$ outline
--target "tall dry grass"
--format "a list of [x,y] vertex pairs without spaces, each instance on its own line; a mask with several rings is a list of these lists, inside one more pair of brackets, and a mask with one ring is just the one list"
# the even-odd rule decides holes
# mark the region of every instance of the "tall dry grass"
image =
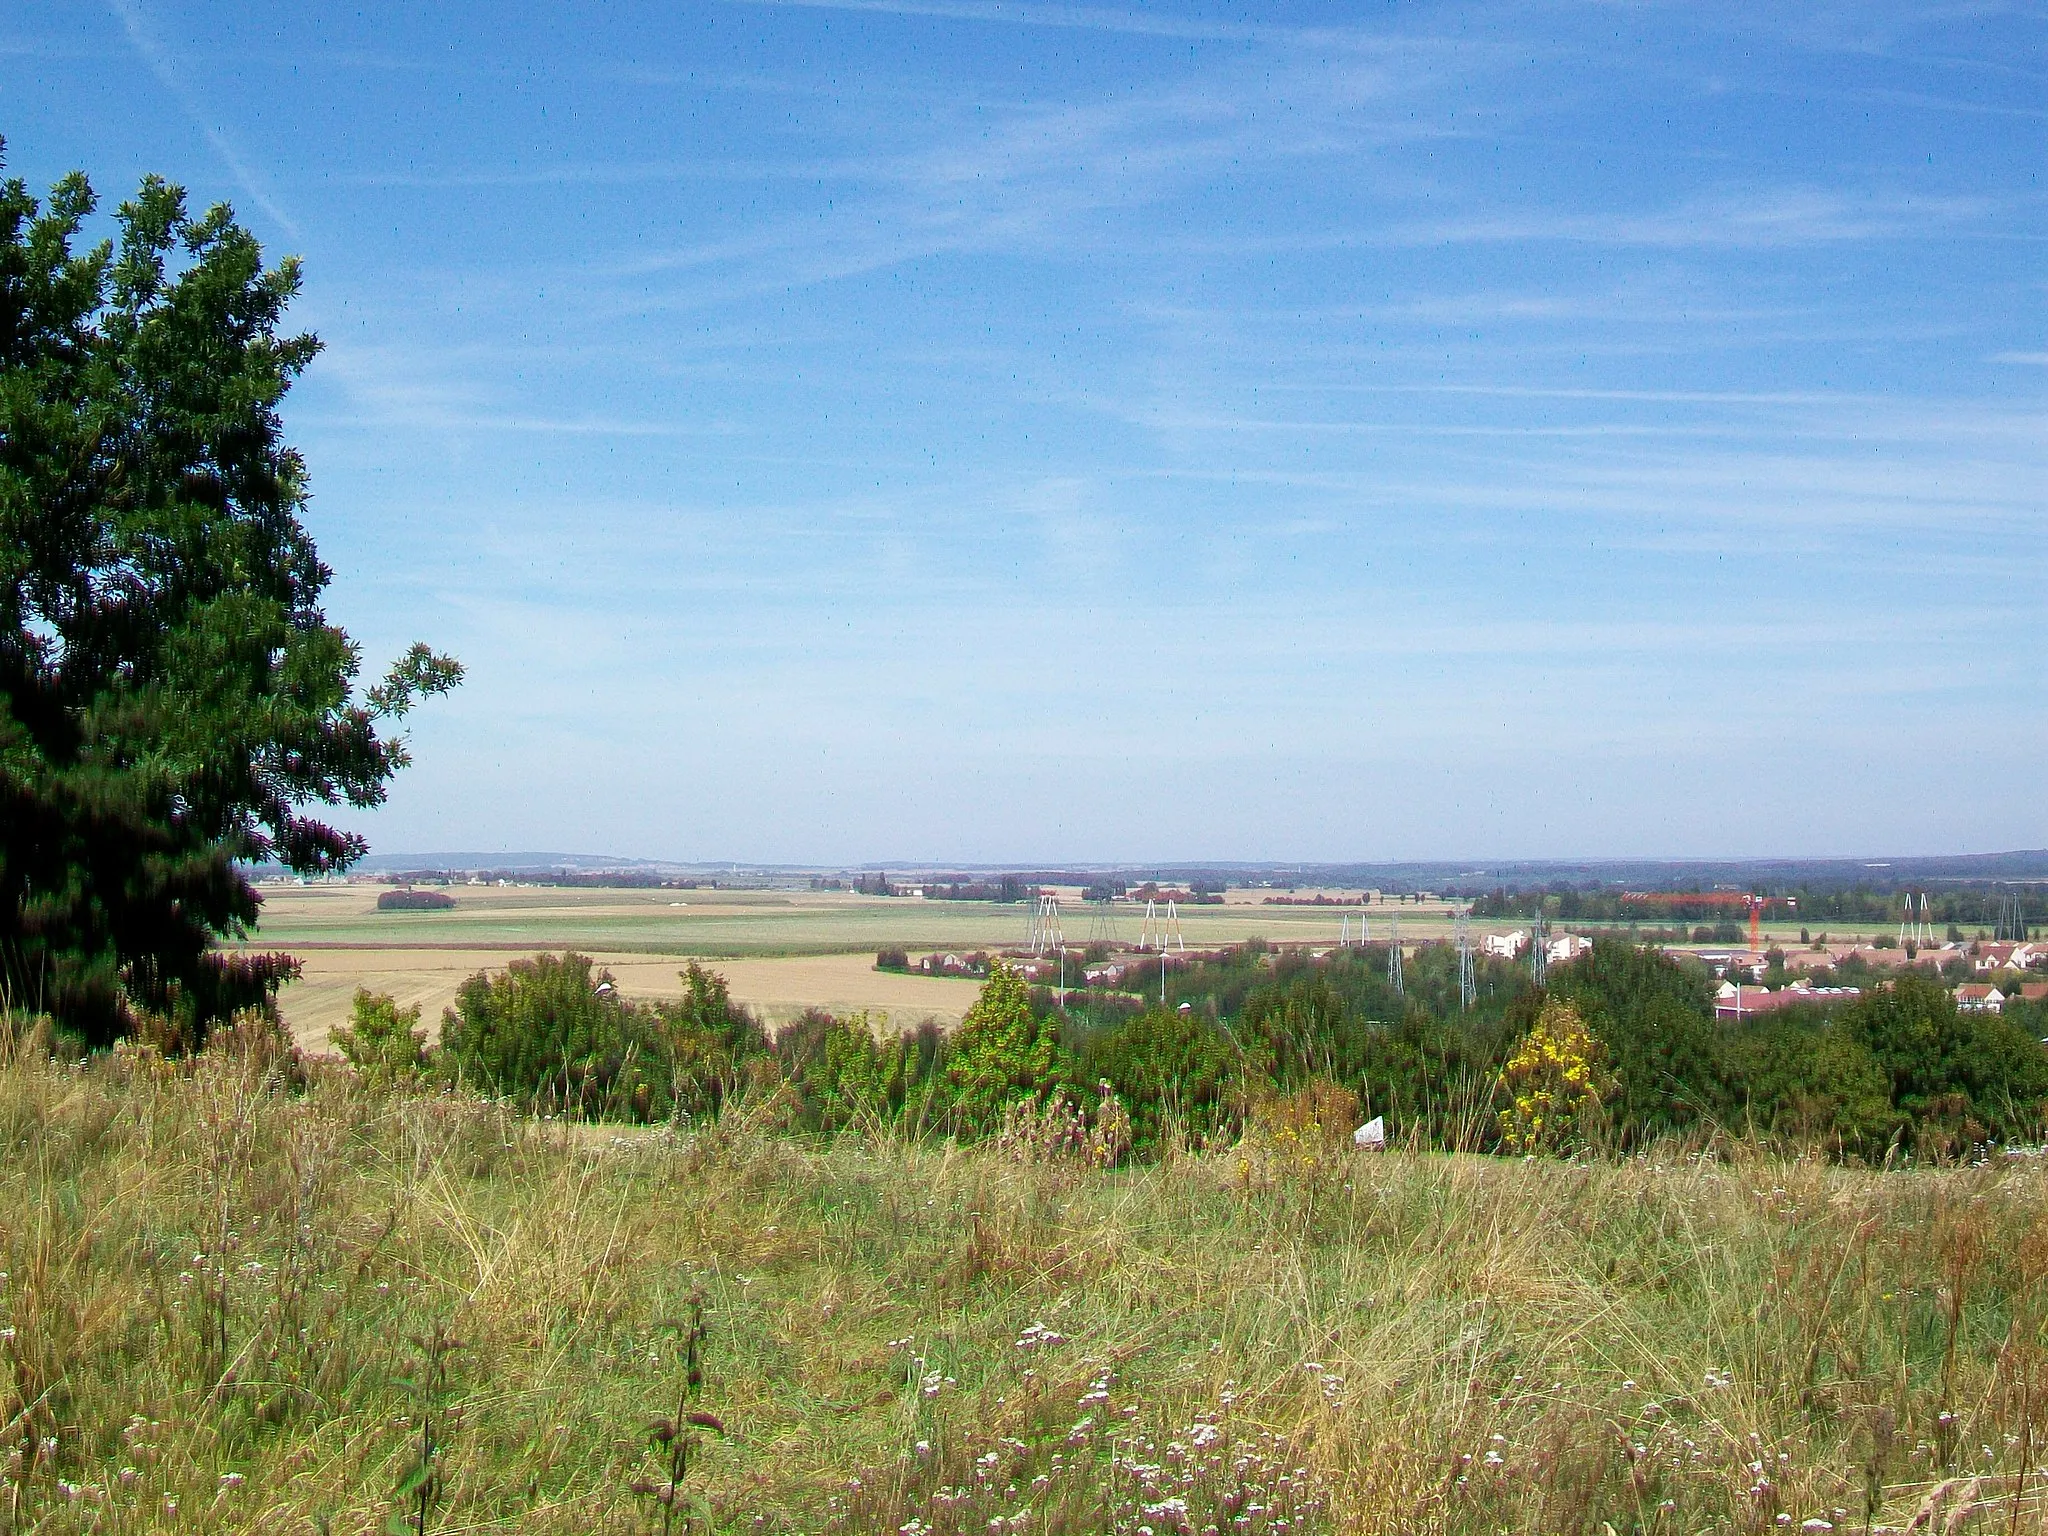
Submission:
[[[383,1532],[394,1513],[434,1531],[638,1530],[694,1503],[649,1504],[671,1461],[647,1425],[694,1402],[725,1427],[700,1432],[685,1478],[719,1529],[737,1531],[1511,1531],[2042,1530],[2048,1502],[2041,1406],[2048,1401],[2048,1173],[2034,1163],[1886,1174],[1751,1157],[1573,1165],[1262,1144],[1125,1171],[877,1140],[806,1146],[744,1108],[713,1128],[632,1133],[526,1120],[469,1097],[373,1096],[242,1035],[183,1065],[129,1052],[80,1066],[21,1049],[0,1062],[0,1352],[1,1530]],[[707,1329],[702,1391],[685,1392],[687,1333],[701,1292]]]

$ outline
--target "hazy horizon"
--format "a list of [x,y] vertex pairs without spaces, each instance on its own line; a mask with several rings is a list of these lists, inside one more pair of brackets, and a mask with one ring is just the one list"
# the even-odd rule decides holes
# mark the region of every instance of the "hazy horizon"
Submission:
[[590,870],[646,865],[711,870],[729,868],[752,872],[872,871],[897,873],[962,871],[1091,872],[1135,873],[1143,870],[1283,872],[1291,868],[1306,873],[1383,868],[1462,869],[1475,874],[1501,870],[1646,867],[1693,868],[1766,865],[1808,866],[1849,865],[1875,870],[1965,862],[2020,861],[2042,865],[2040,875],[1984,875],[1955,878],[2048,880],[2048,849],[2015,849],[1970,854],[1897,852],[1818,856],[1787,854],[1565,856],[1529,859],[1488,856],[1434,856],[1396,860],[1283,859],[1271,860],[1207,859],[1196,856],[1149,860],[1045,859],[989,862],[925,857],[880,858],[856,861],[713,858],[673,859],[635,853],[518,849],[470,849],[376,850],[357,867],[367,872],[416,869],[479,870],[498,860],[499,867],[533,869],[574,865]]
[[871,864],[925,846],[983,865],[1078,848],[1089,863],[1390,862],[1483,845],[1504,859],[1859,857],[1890,847],[1985,851],[2048,846],[2043,580],[2048,574],[2047,20],[2033,7],[1617,8],[1602,4],[1455,4],[1333,21],[1328,7],[1089,6],[878,0],[314,12],[149,0],[60,0],[0,23],[7,170],[35,188],[82,167],[110,210],[149,171],[233,204],[273,254],[305,257],[295,321],[328,344],[284,411],[311,470],[310,528],[335,575],[327,610],[364,644],[369,671],[416,637],[460,656],[470,680],[414,717],[415,760],[380,811],[343,817],[378,849],[616,847],[690,863],[742,848],[761,863]]

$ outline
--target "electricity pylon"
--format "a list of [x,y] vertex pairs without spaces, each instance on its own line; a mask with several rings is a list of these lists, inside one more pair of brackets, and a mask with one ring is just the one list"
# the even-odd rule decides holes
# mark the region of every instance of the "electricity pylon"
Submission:
[[1398,996],[1405,996],[1402,947],[1400,935],[1398,914],[1390,918],[1392,930],[1388,966],[1388,978],[1391,989]]
[[1901,948],[1910,943],[1917,948],[1929,947],[1935,942],[1931,913],[1925,893],[1919,894],[1917,913],[1915,906],[1915,896],[1909,892],[1905,899],[1905,911],[1902,919],[1899,941]]
[[1026,946],[1035,957],[1064,948],[1064,939],[1060,925],[1058,896],[1051,892],[1042,892],[1037,896],[1032,913]]
[[1458,956],[1461,1009],[1470,1010],[1476,999],[1476,978],[1472,948],[1469,912],[1461,911],[1455,916],[1454,933]]
[[1156,901],[1147,900],[1138,947],[1140,951],[1156,948],[1162,954],[1170,949],[1184,953],[1186,946],[1177,911],[1177,902],[1169,899],[1162,914]]
[[1546,985],[1548,960],[1548,937],[1547,924],[1540,905],[1532,924],[1530,938],[1530,965],[1532,978],[1536,986],[1540,988]]
[[1089,903],[1092,908],[1088,938],[1089,945],[1100,943],[1113,948],[1119,943],[1119,936],[1117,932],[1113,897],[1107,897],[1101,901]]
[[2026,927],[2020,898],[2017,893],[2006,891],[2001,896],[1994,941],[2023,942],[2026,938]]

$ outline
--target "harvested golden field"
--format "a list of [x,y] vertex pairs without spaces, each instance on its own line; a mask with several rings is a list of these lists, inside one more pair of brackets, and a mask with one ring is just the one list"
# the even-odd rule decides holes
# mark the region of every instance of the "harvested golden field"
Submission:
[[[676,976],[689,958],[713,961],[737,999],[776,1024],[815,1006],[840,1014],[865,1011],[899,1029],[929,1018],[956,1023],[974,997],[973,983],[875,971],[872,957],[882,947],[960,951],[1014,946],[1025,937],[1030,912],[1021,906],[861,896],[844,892],[675,890],[452,886],[453,910],[379,912],[375,899],[390,887],[366,883],[265,886],[262,924],[249,947],[286,950],[302,960],[303,977],[280,994],[280,1007],[296,1038],[308,1048],[321,1049],[358,988],[391,994],[402,1005],[419,1004],[432,1025],[467,976],[537,952],[576,949],[611,970],[625,994],[643,998],[674,997],[682,990]],[[1335,942],[1341,917],[1330,909],[1267,907],[1242,903],[1186,909],[1180,924],[1188,946],[1200,949],[1250,938]],[[1448,917],[1441,908],[1404,911],[1403,937],[1448,932]],[[1065,922],[1069,944],[1077,949],[1090,940],[1095,914],[1077,904]],[[1118,940],[1128,945],[1139,939],[1142,912],[1120,903],[1113,919]]]
[[[862,1011],[886,1027],[907,1029],[930,1017],[948,1025],[956,1023],[973,1001],[979,987],[973,981],[875,971],[872,953],[860,953],[717,960],[714,968],[727,979],[733,997],[773,1026],[818,1007],[842,1016]],[[494,970],[532,950],[405,947],[297,948],[303,976],[280,992],[279,1007],[296,1040],[306,1049],[324,1050],[332,1027],[347,1022],[357,989],[390,994],[402,1007],[417,1004],[436,1038],[442,1009],[452,1004],[461,981],[480,970]],[[674,956],[598,951],[591,955],[598,966],[611,972],[623,994],[638,999],[674,998],[683,992],[678,976],[686,960]]]

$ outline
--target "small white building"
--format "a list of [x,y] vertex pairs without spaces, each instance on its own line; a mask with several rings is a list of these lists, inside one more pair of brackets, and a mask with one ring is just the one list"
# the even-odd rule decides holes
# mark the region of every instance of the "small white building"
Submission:
[[1567,963],[1590,951],[1593,946],[1592,939],[1576,934],[1562,934],[1550,940],[1547,946],[1547,960],[1553,964]]
[[1484,955],[1511,960],[1521,955],[1527,948],[1530,938],[1526,930],[1518,929],[1505,934],[1487,934],[1481,938],[1481,951]]

